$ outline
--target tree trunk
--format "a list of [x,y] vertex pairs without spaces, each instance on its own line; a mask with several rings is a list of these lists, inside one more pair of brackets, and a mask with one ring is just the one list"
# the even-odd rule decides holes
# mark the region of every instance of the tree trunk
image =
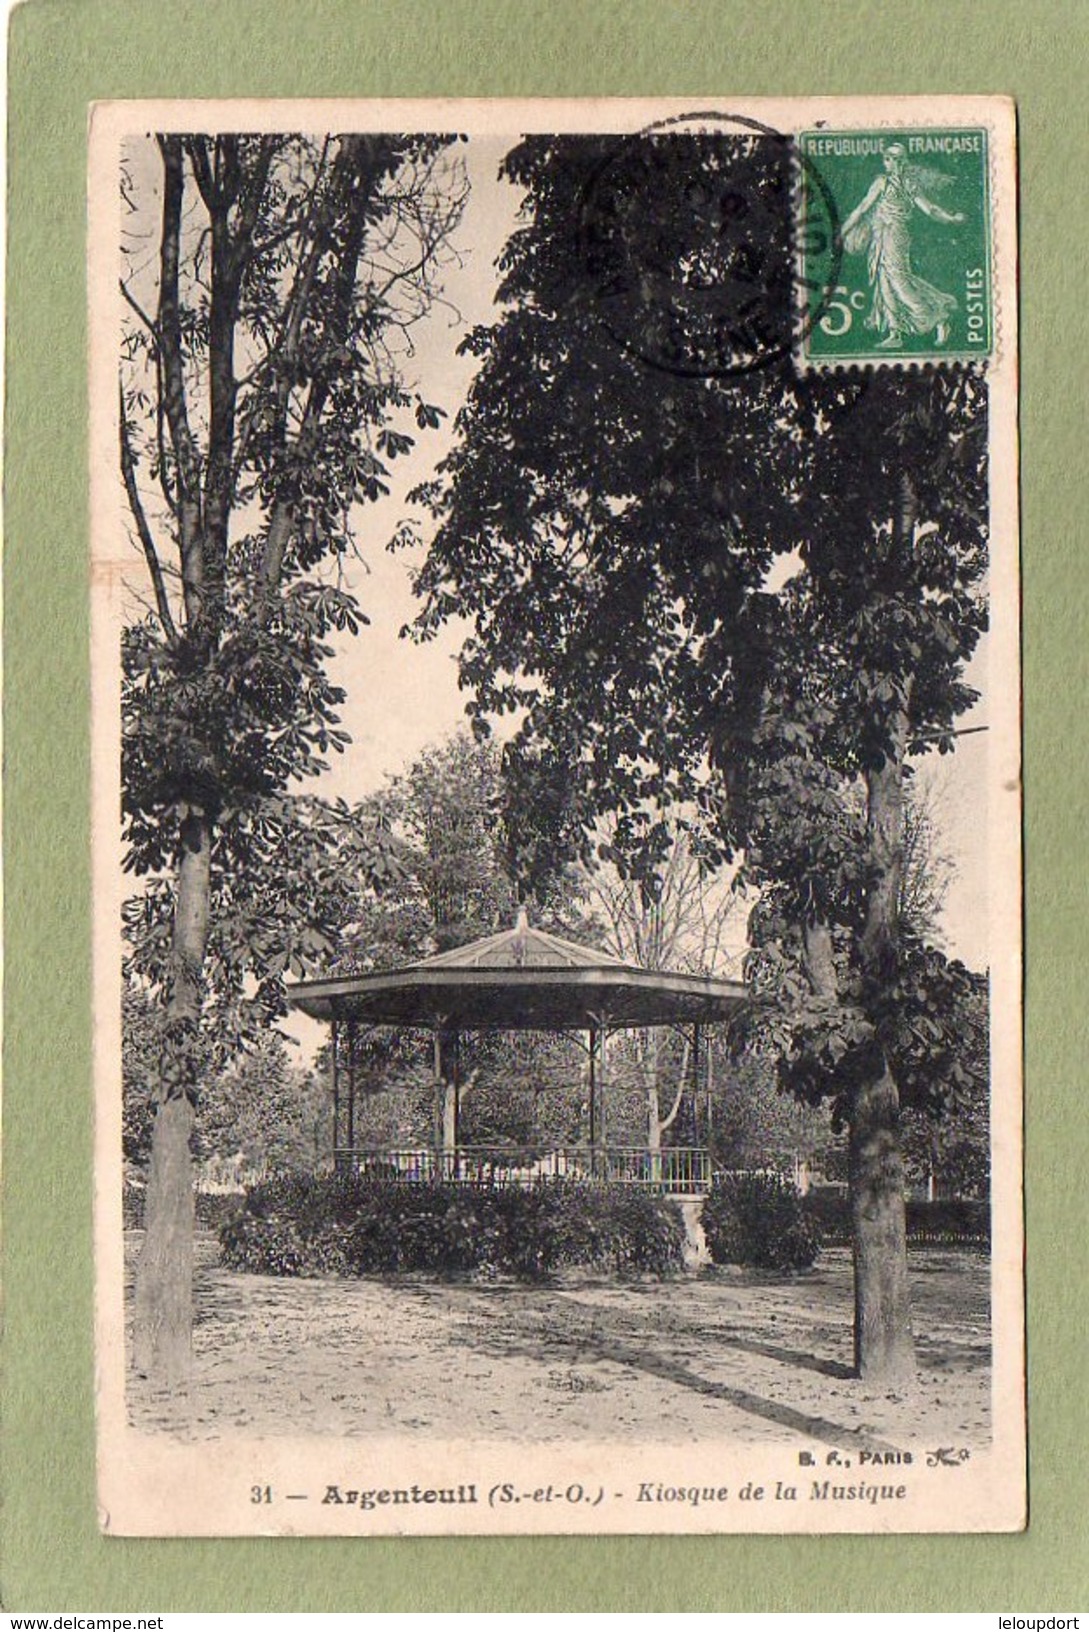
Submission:
[[646,1098],[646,1114],[647,1144],[649,1156],[649,1174],[652,1184],[660,1183],[662,1174],[661,1139],[663,1128],[660,1112],[658,1081],[658,1055],[656,1034],[652,1032],[647,1035],[647,1052],[650,1057],[643,1062],[647,1077],[645,1090]]
[[[899,1100],[897,1087],[880,1042],[875,1038],[864,1054],[849,1106],[848,1169],[854,1265],[854,1350],[857,1375],[874,1384],[910,1383],[915,1373],[907,1265],[904,1172],[899,1140]],[[908,729],[906,698],[889,723],[881,759],[867,771],[867,834],[871,877],[859,953],[869,1010],[897,972],[899,951],[898,915],[903,864],[903,761]],[[839,995],[832,934],[828,925],[816,918],[803,925],[805,965],[815,996],[834,1001]],[[909,531],[914,524],[907,505],[899,521]]]
[[201,981],[210,909],[210,824],[202,812],[191,810],[183,820],[173,941],[174,980],[168,1006],[167,1038],[164,1046],[145,1203],[145,1239],[137,1267],[134,1303],[134,1358],[137,1370],[161,1388],[185,1385],[191,1371],[193,1307],[193,1191],[190,1143],[198,1085],[196,1041],[200,1021]]
[[[860,1377],[876,1383],[902,1383],[913,1379],[915,1371],[907,1265],[904,1172],[899,1140],[899,1099],[896,1083],[878,1040],[867,1053],[867,1068],[851,1095],[849,1139],[849,1179],[852,1211],[855,1294],[855,1362]],[[880,764],[867,771],[867,821],[872,878],[859,948],[867,997],[880,999],[898,968],[898,913],[903,861],[903,756],[908,724],[906,710],[901,708],[890,723],[889,742]]]
[[193,1233],[193,1193],[189,1142],[193,1124],[193,1108],[187,1096],[160,1097],[153,1130],[151,1156],[145,1203],[145,1240],[137,1268],[134,1309],[134,1358],[136,1370],[162,1388],[174,1388],[187,1382],[191,1367]]
[[858,1086],[853,1094],[848,1146],[855,1290],[855,1364],[859,1376],[869,1382],[886,1383],[910,1382],[915,1373],[907,1267],[903,1164],[898,1139],[898,1096],[894,1080],[878,1050],[874,1074]]
[[662,1117],[659,1085],[660,1051],[657,1033],[651,1030],[646,1037],[646,1046],[642,1066],[646,1083],[647,1140],[651,1182],[660,1182],[663,1172],[662,1147],[662,1135],[672,1127],[682,1106],[688,1066],[688,1045],[686,1041],[679,1081],[672,1106],[666,1116]]
[[653,1154],[661,1151],[661,1134],[663,1130],[660,1108],[658,1079],[659,1059],[658,1039],[655,1031],[649,1031],[640,1038],[642,1045],[640,1062],[643,1073],[645,1086],[648,1148]]
[[660,1116],[660,1109],[657,1085],[652,1085],[646,1089],[647,1133],[648,1149],[652,1152],[660,1152],[661,1144],[662,1122]]
[[444,1080],[442,1087],[442,1149],[446,1168],[452,1172],[454,1155],[457,1141],[457,1086],[452,1080]]

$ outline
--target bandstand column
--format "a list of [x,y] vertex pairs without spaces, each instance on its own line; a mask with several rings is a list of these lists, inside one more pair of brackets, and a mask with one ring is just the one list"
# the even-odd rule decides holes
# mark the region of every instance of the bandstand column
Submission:
[[456,1153],[460,1140],[461,1082],[461,1057],[462,1035],[460,1030],[454,1032],[453,1045],[453,1117],[452,1144],[456,1159]]
[[607,1112],[606,1103],[607,1081],[607,1031],[605,1013],[589,1015],[589,1057],[590,1067],[589,1096],[591,1167],[595,1174],[600,1172],[605,1161],[604,1150],[607,1138]]
[[436,1018],[433,1025],[433,1071],[434,1087],[432,1117],[432,1139],[435,1166],[434,1175],[437,1179],[441,1175],[441,1167],[443,1143],[443,1069],[441,1020]]
[[700,1147],[706,1141],[701,1139],[700,1115],[701,1049],[703,1040],[702,1027],[698,1021],[693,1023],[691,1099],[691,1142],[695,1149],[684,1159],[689,1169],[685,1181],[693,1187],[702,1181],[702,1159],[699,1153]]
[[456,1063],[450,1068],[452,1061],[456,1062],[457,1034],[447,1030],[447,1016],[436,1016],[433,1025],[433,1063],[435,1086],[433,1122],[433,1136],[436,1178],[444,1179],[453,1176],[457,1136],[458,1092]]
[[456,1031],[447,1033],[441,1057],[442,1081],[442,1151],[444,1163],[444,1177],[452,1177],[458,1139],[460,1034]]
[[598,1120],[598,1133],[599,1143],[603,1150],[607,1145],[608,1136],[607,1095],[607,1060],[608,1034],[603,1017],[599,1032],[599,1046],[600,1054],[598,1076],[599,1109]]
[[340,1068],[341,1022],[334,1012],[331,1027],[332,1066],[333,1114],[332,1143],[334,1170],[339,1171],[341,1165],[340,1148]]
[[351,1168],[355,1166],[355,1110],[357,1079],[357,1047],[358,1029],[356,1021],[350,1019],[347,1024],[347,1092],[346,1143],[349,1154],[348,1163]]
[[589,1139],[592,1152],[596,1152],[597,1140],[596,1099],[596,1032],[591,1024],[588,1033],[588,1057],[589,1067],[588,1090],[589,1125]]

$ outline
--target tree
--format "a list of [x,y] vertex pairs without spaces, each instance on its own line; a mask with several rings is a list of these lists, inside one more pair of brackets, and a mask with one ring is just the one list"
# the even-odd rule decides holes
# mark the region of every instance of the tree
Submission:
[[411,332],[435,300],[445,245],[466,191],[448,137],[178,135],[132,145],[123,156],[127,223],[119,429],[121,476],[148,595],[124,636],[123,808],[130,869],[148,882],[126,911],[132,971],[161,1002],[164,1016],[142,1256],[137,1270],[135,1353],[138,1367],[168,1386],[187,1372],[191,1329],[192,1198],[190,1136],[202,1079],[285,1009],[282,976],[327,949],[324,927],[335,921],[348,874],[377,884],[397,869],[380,833],[362,831],[349,808],[290,793],[346,743],[336,712],[344,694],[326,676],[331,637],[357,633],[366,616],[341,579],[344,562],[355,547],[356,508],[383,495],[388,464],[413,446],[414,430],[437,426],[441,410],[408,390],[402,367]]
[[527,904],[536,924],[564,933],[592,937],[594,925],[587,917],[584,882],[576,869],[554,859],[537,874],[535,890],[529,891],[512,858],[501,750],[490,740],[476,741],[464,728],[424,750],[406,771],[393,776],[361,806],[364,818],[396,841],[400,876],[377,898],[366,891],[346,894],[338,939],[338,967],[345,971],[390,968],[452,948],[512,926],[519,904]]
[[828,1108],[804,1105],[780,1086],[775,1061],[752,1050],[739,1059],[732,1056],[727,1043],[715,1051],[710,1142],[714,1164],[727,1170],[792,1169],[797,1161],[819,1165],[832,1136]]
[[629,142],[652,142],[656,189],[617,201],[632,277],[618,289],[627,311],[689,285],[694,242],[731,245],[727,222],[747,221],[746,263],[720,268],[722,290],[755,280],[779,332],[789,334],[789,146],[775,138],[665,135],[652,138],[530,137],[506,157],[506,174],[527,192],[521,223],[504,252],[501,321],[468,337],[481,366],[441,480],[424,491],[440,522],[420,578],[422,637],[454,614],[473,624],[460,661],[482,729],[491,715],[524,711],[507,758],[524,813],[548,812],[547,842],[592,856],[598,819],[616,813],[615,849],[635,876],[652,879],[668,849],[667,811],[690,799],[700,803],[720,860],[743,858],[742,880],[760,891],[750,975],[760,1000],[752,1013],[776,1038],[783,1082],[804,1097],[832,1101],[849,1128],[855,1258],[857,1367],[868,1378],[893,1381],[913,1371],[898,1114],[901,1095],[925,1094],[934,1059],[957,1071],[950,1000],[968,973],[904,934],[900,919],[905,797],[918,757],[953,747],[957,719],[974,700],[963,671],[986,623],[986,381],[975,368],[799,375],[784,354],[739,377],[655,372],[617,330],[611,296],[586,253],[582,223],[595,180]]
[[288,1171],[311,1167],[315,1156],[315,1125],[318,1109],[309,1072],[292,1067],[286,1044],[271,1030],[253,1048],[207,1082],[199,1101],[194,1145],[202,1160],[240,1158],[248,1169]]
[[397,837],[402,873],[399,883],[376,900],[365,895],[350,909],[341,933],[341,960],[345,969],[387,968],[428,956],[493,932],[513,922],[516,901],[514,885],[505,867],[497,802],[499,755],[493,744],[476,744],[464,729],[424,751],[404,773],[392,777],[368,802],[372,818]]
[[925,1187],[928,1197],[943,1195],[985,1200],[990,1190],[989,1017],[987,983],[984,977],[974,975],[954,1000],[955,1027],[959,1040],[955,1058],[964,1074],[938,1076],[929,1099],[910,1104],[902,1117],[905,1165],[913,1182]]

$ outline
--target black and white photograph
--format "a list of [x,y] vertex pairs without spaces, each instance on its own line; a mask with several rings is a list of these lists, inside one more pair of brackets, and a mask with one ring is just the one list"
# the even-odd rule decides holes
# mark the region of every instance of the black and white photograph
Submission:
[[1021,940],[1014,133],[1011,106],[997,97],[674,101],[101,103],[90,121],[98,1463],[102,1528],[119,1535],[1014,1531],[1026,1522],[1021,1147]]

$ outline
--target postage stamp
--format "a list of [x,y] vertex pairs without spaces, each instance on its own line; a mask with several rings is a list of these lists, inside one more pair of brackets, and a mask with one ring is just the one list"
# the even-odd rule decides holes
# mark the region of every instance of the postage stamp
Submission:
[[[811,320],[805,327],[804,351],[810,361],[986,358],[993,344],[990,183],[987,129],[909,130],[818,130],[802,133],[800,148],[807,161],[803,174],[803,287],[808,291]],[[835,201],[838,230],[826,228],[828,195]]]
[[1002,100],[925,97],[706,101],[106,103],[92,110],[90,240],[98,1453],[102,1528],[126,1535],[1008,1531],[1026,1522],[1021,1182],[1019,757],[1014,123]]

